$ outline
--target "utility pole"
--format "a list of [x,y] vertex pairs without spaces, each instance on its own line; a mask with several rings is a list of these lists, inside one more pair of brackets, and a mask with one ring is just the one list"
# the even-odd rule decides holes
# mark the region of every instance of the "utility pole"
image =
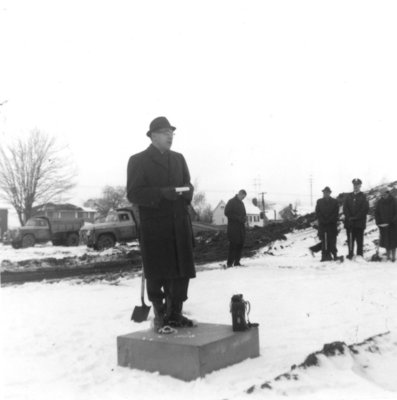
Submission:
[[259,176],[258,178],[257,176],[254,180],[254,192],[257,193],[259,192],[261,188],[261,184]]
[[261,200],[262,210],[264,213],[265,209],[265,204],[264,195],[267,193],[265,192],[260,192],[262,193],[258,193],[261,195],[262,201]]
[[263,216],[263,226],[265,226],[265,221],[266,217],[265,210],[265,203],[264,196],[266,193],[267,192],[263,192],[259,193],[261,196],[261,205]]
[[309,178],[310,184],[310,202],[312,208],[313,206],[313,178],[311,174]]

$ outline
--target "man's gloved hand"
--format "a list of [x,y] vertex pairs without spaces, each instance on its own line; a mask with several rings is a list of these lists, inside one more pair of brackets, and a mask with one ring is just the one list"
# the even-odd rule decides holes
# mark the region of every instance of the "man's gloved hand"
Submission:
[[175,201],[178,197],[179,196],[175,190],[175,187],[164,187],[166,188],[161,188],[161,195],[167,200],[171,201]]
[[183,192],[181,193],[182,197],[190,203],[192,199],[193,195],[193,187],[191,185],[187,184],[183,185],[189,187],[189,191]]

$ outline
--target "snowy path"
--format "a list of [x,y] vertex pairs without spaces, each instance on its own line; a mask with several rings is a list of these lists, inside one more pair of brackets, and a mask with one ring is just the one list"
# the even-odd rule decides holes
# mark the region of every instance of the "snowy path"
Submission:
[[[94,282],[88,285],[73,280],[55,283],[32,283],[1,288],[2,316],[2,373],[4,399],[203,399],[270,398],[282,396],[283,390],[291,396],[300,393],[300,398],[359,399],[391,399],[397,396],[397,380],[395,372],[397,365],[397,263],[346,262],[342,264],[322,263],[307,254],[307,246],[311,244],[313,233],[291,235],[276,251],[276,256],[260,256],[244,260],[248,268],[220,270],[211,265],[192,282],[185,312],[199,321],[230,324],[229,303],[232,294],[241,293],[252,303],[251,322],[260,322],[260,344],[261,356],[210,374],[203,379],[187,383],[169,377],[118,367],[116,357],[116,336],[149,327],[151,323],[135,324],[129,320],[132,308],[139,303],[139,279],[122,278],[115,282]],[[293,364],[300,364],[311,353],[322,349],[325,343],[342,341],[349,345],[390,330],[388,341],[390,348],[376,365],[383,365],[389,376],[382,372],[382,379],[367,379],[353,371],[347,362],[339,370],[325,365],[306,374],[303,381],[279,383],[278,391],[255,391],[251,395],[245,392],[249,387],[260,384],[288,371]],[[373,370],[373,377],[381,370]]]

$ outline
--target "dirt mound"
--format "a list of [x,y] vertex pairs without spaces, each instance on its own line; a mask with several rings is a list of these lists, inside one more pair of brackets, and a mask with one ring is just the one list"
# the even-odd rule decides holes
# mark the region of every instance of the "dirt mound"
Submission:
[[[243,257],[249,257],[254,255],[256,251],[270,243],[279,240],[285,240],[287,234],[294,230],[305,229],[311,226],[315,219],[314,213],[300,217],[293,221],[286,221],[279,223],[272,223],[262,227],[256,227],[247,229],[246,234],[246,238],[243,251]],[[223,231],[214,232],[202,232],[195,237],[196,245],[194,250],[195,260],[197,264],[220,261],[224,261],[227,256],[229,241],[228,243],[227,233]]]
[[[363,378],[389,390],[394,391],[395,383],[387,381],[387,377],[381,377],[385,374],[369,373],[379,368],[379,364],[383,364],[383,359],[378,357],[371,357],[371,354],[383,355],[388,354],[394,359],[397,344],[388,331],[372,336],[360,343],[348,345],[341,341],[332,342],[324,345],[322,350],[309,354],[301,364],[297,365],[292,365],[289,371],[279,375],[273,379],[265,381],[261,384],[252,386],[245,391],[247,395],[264,389],[273,391],[278,394],[281,393],[285,396],[297,393],[303,394],[303,391],[310,392],[309,379],[305,371],[309,370],[314,367],[320,368],[326,364],[328,369],[347,371],[352,371]],[[285,385],[289,381],[299,381],[303,383],[296,383],[294,392],[294,385]],[[339,356],[345,356],[344,362],[340,360],[335,360]],[[314,383],[311,390],[315,390],[316,385]],[[329,359],[330,363],[325,363],[325,359]],[[328,370],[327,375],[333,376]],[[384,357],[387,366],[388,365],[386,361],[388,357]]]

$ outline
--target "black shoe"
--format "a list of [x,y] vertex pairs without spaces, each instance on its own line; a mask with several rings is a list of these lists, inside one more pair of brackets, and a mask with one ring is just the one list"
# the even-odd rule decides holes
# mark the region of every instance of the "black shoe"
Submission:
[[193,320],[190,319],[186,317],[181,314],[177,315],[173,315],[169,318],[165,318],[165,324],[170,326],[174,328],[193,327],[195,326]]
[[195,326],[192,320],[182,315],[183,302],[177,301],[167,300],[167,312],[164,318],[164,325],[167,325],[173,328],[191,327]]

